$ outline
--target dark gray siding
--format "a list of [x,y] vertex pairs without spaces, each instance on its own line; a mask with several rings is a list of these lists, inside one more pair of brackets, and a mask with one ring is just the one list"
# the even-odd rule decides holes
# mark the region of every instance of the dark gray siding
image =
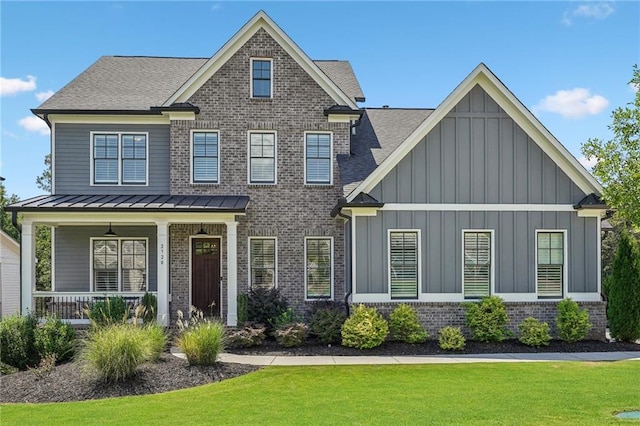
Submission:
[[357,293],[388,293],[387,277],[388,269],[387,234],[389,229],[421,229],[422,293],[462,293],[462,229],[493,229],[495,242],[495,275],[496,293],[535,293],[535,229],[567,229],[569,263],[569,292],[597,292],[597,218],[580,218],[573,212],[457,212],[449,211],[409,212],[379,211],[376,217],[357,217],[356,222],[356,289]]
[[[90,262],[90,237],[103,237],[106,230],[106,226],[61,226],[55,229],[55,283],[56,291],[91,291]],[[123,227],[115,226],[114,231],[121,237],[148,237],[148,279],[149,291],[157,291],[156,228],[151,226],[141,227]]]
[[[169,125],[136,125],[94,124],[55,124],[55,193],[72,195],[109,194],[116,192],[120,194],[169,194],[169,146],[170,134]],[[125,185],[121,186],[107,185],[90,185],[91,141],[90,135],[91,131],[124,132],[148,132],[148,155],[148,186],[138,185]]]
[[436,203],[573,204],[579,202],[585,195],[551,159],[480,87],[476,86],[370,193],[374,198],[387,203]]

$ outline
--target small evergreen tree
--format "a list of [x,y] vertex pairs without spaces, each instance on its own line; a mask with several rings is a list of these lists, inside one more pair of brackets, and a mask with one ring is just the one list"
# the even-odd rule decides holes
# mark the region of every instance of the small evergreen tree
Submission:
[[611,336],[619,341],[633,342],[640,338],[640,256],[636,242],[626,233],[622,234],[613,266],[608,291],[608,304],[607,311],[610,327]]

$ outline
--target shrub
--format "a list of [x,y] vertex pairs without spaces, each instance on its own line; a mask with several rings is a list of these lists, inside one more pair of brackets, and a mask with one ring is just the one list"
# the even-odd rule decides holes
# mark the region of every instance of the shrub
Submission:
[[149,356],[149,360],[153,362],[157,362],[164,351],[168,341],[168,337],[163,327],[155,323],[148,323],[142,327],[144,333],[148,341],[147,342],[150,352]]
[[520,333],[519,341],[526,345],[535,347],[544,346],[548,346],[551,339],[548,323],[540,321],[532,317],[527,317],[519,326]]
[[12,366],[2,362],[0,362],[0,375],[7,375],[12,374],[19,371],[18,368]]
[[248,320],[248,294],[239,294],[237,297],[237,308],[238,324],[245,324]]
[[45,358],[51,355],[55,355],[55,360],[59,361],[63,361],[71,358],[74,354],[75,332],[71,325],[62,321],[54,316],[47,318],[45,322],[37,326],[34,331],[34,346],[40,357]]
[[401,341],[414,344],[417,343],[422,343],[426,341],[428,337],[428,333],[423,328],[418,319],[417,312],[411,306],[404,304],[399,304],[391,313],[389,323],[391,333],[394,338]]
[[305,340],[309,330],[308,326],[300,322],[291,323],[282,325],[274,331],[274,335],[278,344],[285,347],[292,347],[301,345]]
[[457,351],[461,351],[465,349],[466,340],[462,333],[460,327],[455,327],[447,326],[439,330],[438,337],[439,347],[444,350]]
[[341,332],[343,346],[359,348],[360,349],[369,349],[378,346],[383,343],[389,332],[387,322],[378,312],[375,307],[368,308],[362,304],[356,307],[352,315],[344,322]]
[[611,273],[608,291],[608,302],[607,313],[612,337],[619,341],[633,342],[640,338],[640,256],[636,242],[626,231],[621,237]]
[[112,324],[107,326],[96,328],[89,333],[81,356],[84,361],[89,372],[96,373],[100,379],[108,382],[117,381],[123,381],[134,375],[139,365],[151,358],[151,350],[148,337],[143,328],[128,324]]
[[0,362],[22,370],[29,366],[36,365],[39,361],[39,357],[34,345],[34,333],[38,320],[33,314],[25,316],[18,314],[0,319]]
[[289,325],[295,323],[302,322],[302,319],[295,312],[292,308],[288,308],[274,319],[273,322],[274,329],[278,329],[284,326]]
[[323,301],[316,304],[313,308],[311,317],[310,326],[312,333],[316,335],[323,344],[330,344],[339,341],[341,334],[342,327],[346,319],[346,315],[343,306],[337,302]]
[[560,339],[571,343],[583,340],[592,326],[589,320],[589,315],[587,311],[579,308],[578,304],[569,298],[559,302],[557,307],[558,313],[556,320],[556,326],[558,333]]
[[95,302],[89,309],[87,313],[88,316],[94,326],[101,326],[118,323],[125,323],[129,316],[129,310],[126,302],[123,297],[118,296],[116,297],[108,297],[103,301]]
[[482,298],[479,303],[468,303],[465,317],[467,326],[471,329],[473,339],[484,342],[501,342],[509,335],[506,326],[508,319],[505,306],[502,299],[497,296],[487,296]]
[[155,323],[157,319],[157,298],[154,294],[146,292],[143,296],[141,302],[141,306],[143,307],[142,316],[144,323]]
[[266,289],[262,288],[256,288],[249,291],[247,303],[248,320],[252,322],[263,324],[269,332],[273,331],[276,319],[287,310],[288,306],[287,302],[280,294],[277,288]]
[[243,327],[243,328],[232,332],[228,334],[227,342],[230,346],[237,347],[248,347],[261,345],[265,337],[265,327],[260,325],[258,326],[252,326],[251,325]]
[[178,310],[178,319],[177,324],[181,332],[177,341],[178,346],[185,354],[190,365],[212,365],[216,362],[218,354],[223,351],[226,343],[225,335],[226,329],[222,323],[204,318],[202,311],[192,307],[191,310],[191,317],[188,321],[183,319],[183,313]]

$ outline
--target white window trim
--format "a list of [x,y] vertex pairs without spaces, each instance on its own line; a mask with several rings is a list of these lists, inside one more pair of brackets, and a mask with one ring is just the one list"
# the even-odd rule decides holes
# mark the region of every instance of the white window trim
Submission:
[[[568,286],[568,274],[569,268],[568,259],[569,261],[568,252],[568,234],[566,229],[535,229],[534,242],[534,254],[535,258],[534,263],[535,293],[536,300],[548,301],[561,300],[569,295]],[[538,294],[538,276],[537,272],[538,260],[538,233],[563,233],[563,285],[562,296],[555,298],[540,298]]]
[[[333,300],[334,298],[334,240],[332,236],[308,236],[304,238],[304,267],[305,301],[309,301],[326,300],[324,299]],[[331,267],[330,284],[330,296],[327,298],[308,298],[308,294],[307,269],[308,268],[307,261],[307,241],[312,240],[326,240],[330,240],[330,263]]]
[[[304,179],[305,185],[310,186],[333,186],[333,132],[329,131],[305,131],[304,134],[303,147],[304,151],[303,155],[304,161]],[[307,148],[306,150],[307,136],[309,134],[330,134],[330,155],[329,159],[330,165],[329,164],[330,171],[329,182],[307,182],[307,168],[306,170],[307,163]]]
[[266,240],[270,239],[275,241],[274,246],[274,288],[278,289],[278,241],[277,237],[267,236],[249,236],[248,239],[247,249],[248,269],[247,278],[248,276],[248,288],[251,289],[252,278],[251,255],[251,240]]
[[[188,266],[189,276],[188,280],[189,286],[189,306],[192,306],[192,290],[193,256],[193,239],[219,239],[220,241],[219,253],[220,267],[220,273],[222,277],[222,273],[223,262],[222,255],[222,235],[213,235],[210,234],[206,235],[189,235],[189,268]],[[216,301],[219,305],[220,309],[220,314],[221,318],[224,318],[225,312],[224,313],[223,298],[223,280],[221,276],[220,283],[220,300]]]
[[[90,131],[90,174],[89,178],[90,182],[90,186],[103,187],[115,186],[138,187],[142,187],[149,186],[149,147],[150,143],[149,138],[149,132],[131,132],[121,131],[117,132],[111,131]],[[146,139],[146,162],[145,183],[123,183],[122,172],[122,135],[145,135]],[[118,168],[118,183],[96,183],[94,172],[95,152],[94,135],[118,135],[118,156],[117,160]]]
[[[277,131],[273,130],[262,131],[260,130],[249,130],[247,133],[247,184],[251,186],[272,186],[277,185],[278,171],[278,138]],[[251,134],[274,134],[274,183],[251,182]]]
[[[387,249],[386,253],[387,261],[387,283],[388,289],[386,294],[388,299],[386,301],[395,303],[405,301],[421,301],[422,289],[422,248],[421,229],[387,229]],[[417,249],[418,267],[417,290],[417,299],[404,299],[392,298],[391,291],[391,240],[390,235],[395,232],[399,232],[406,233],[413,232],[417,233]]]
[[462,293],[463,299],[468,300],[478,300],[475,298],[465,298],[464,295],[465,294],[464,287],[464,268],[465,264],[464,251],[465,244],[464,237],[466,232],[475,233],[490,233],[491,243],[491,256],[490,263],[491,261],[490,274],[491,274],[490,281],[490,286],[489,295],[495,295],[495,229],[462,229],[461,240],[462,243],[461,248],[462,259],[461,260],[461,273]]
[[132,240],[145,241],[145,254],[146,258],[145,278],[145,292],[149,291],[149,250],[150,252],[148,237],[129,237],[125,236],[119,237],[103,237],[90,237],[90,264],[89,279],[91,290],[92,292],[103,293],[108,293],[110,292],[97,291],[95,290],[94,271],[94,240],[118,240],[118,288],[117,292],[123,292],[122,287],[123,282],[122,277],[122,257],[121,242],[124,240],[128,241]]
[[[220,155],[221,150],[220,143],[220,131],[213,129],[191,129],[190,132],[190,184],[195,185],[216,185],[220,184],[221,179],[221,173],[220,164],[221,166]],[[218,138],[217,167],[217,181],[210,181],[194,182],[194,133],[216,133]]]
[[[273,99],[273,83],[274,77],[273,58],[256,57],[252,57],[250,60],[250,78],[249,82],[250,98],[253,99]],[[253,89],[253,65],[254,61],[266,61],[270,62],[270,97],[258,97],[254,96]]]

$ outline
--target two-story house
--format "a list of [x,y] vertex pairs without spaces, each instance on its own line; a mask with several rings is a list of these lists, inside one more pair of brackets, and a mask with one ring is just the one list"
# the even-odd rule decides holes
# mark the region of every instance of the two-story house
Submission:
[[[80,310],[80,305],[107,294],[120,294],[134,299],[149,291],[158,295],[158,319],[167,325],[192,305],[225,319],[229,326],[237,323],[237,296],[254,287],[276,287],[301,311],[312,301],[325,298],[375,304],[387,310],[400,301],[414,304],[429,329],[462,322],[461,302],[489,294],[501,295],[515,315],[531,314],[551,322],[557,300],[571,296],[590,310],[598,332],[604,333],[604,304],[600,300],[600,216],[606,207],[599,201],[600,185],[484,65],[480,65],[435,109],[359,108],[365,98],[348,61],[313,61],[263,12],[259,12],[210,58],[103,57],[32,112],[51,125],[53,193],[16,203],[8,209],[22,214],[22,309],[31,309],[39,298],[58,314]],[[34,225],[53,226],[53,292],[34,291]]]

